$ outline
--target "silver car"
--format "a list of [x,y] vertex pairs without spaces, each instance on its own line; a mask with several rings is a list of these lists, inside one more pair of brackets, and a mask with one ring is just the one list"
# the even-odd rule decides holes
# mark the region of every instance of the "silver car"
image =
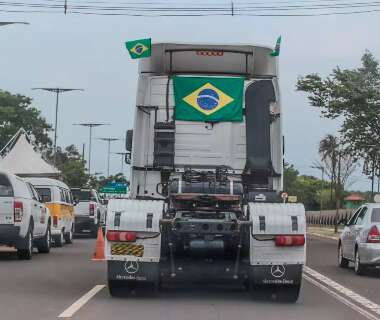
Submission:
[[350,261],[355,263],[354,264],[356,274],[363,274],[367,268],[371,267],[380,266],[380,203],[373,203],[369,204],[366,204],[357,209],[349,221],[345,225],[344,229],[340,236],[338,248],[338,262],[340,267],[347,268]]

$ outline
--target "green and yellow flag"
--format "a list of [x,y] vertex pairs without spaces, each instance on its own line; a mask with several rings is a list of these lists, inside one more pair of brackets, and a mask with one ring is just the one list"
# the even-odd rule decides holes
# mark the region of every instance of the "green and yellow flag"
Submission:
[[127,41],[125,44],[131,58],[134,59],[149,57],[151,56],[151,40],[150,38],[148,39],[143,39],[131,41]]
[[218,122],[226,121],[239,122],[243,120],[242,110],[243,96],[244,78],[220,77],[199,77],[173,76],[175,103],[175,120],[195,121]]

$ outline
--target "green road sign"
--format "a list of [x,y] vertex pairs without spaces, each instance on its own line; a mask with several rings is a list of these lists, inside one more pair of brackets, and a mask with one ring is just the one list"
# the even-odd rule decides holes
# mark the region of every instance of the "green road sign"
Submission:
[[108,185],[107,185],[99,190],[100,193],[119,194],[126,194],[127,192],[127,184],[121,183],[112,183]]

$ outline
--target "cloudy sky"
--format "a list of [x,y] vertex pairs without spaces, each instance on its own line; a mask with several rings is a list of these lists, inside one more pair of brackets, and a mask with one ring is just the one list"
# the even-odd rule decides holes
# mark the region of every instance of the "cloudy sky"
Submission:
[[[0,12],[0,21],[28,21],[31,25],[14,25],[0,28],[0,88],[32,97],[34,106],[41,110],[48,121],[53,123],[55,99],[51,93],[32,91],[32,87],[58,86],[63,87],[84,88],[85,92],[73,92],[62,95],[60,101],[58,145],[64,146],[75,143],[80,149],[83,143],[88,143],[88,129],[71,125],[77,122],[91,121],[104,122],[112,124],[94,130],[94,137],[110,137],[123,138],[126,130],[132,127],[137,77],[137,63],[129,58],[123,44],[127,40],[151,37],[153,41],[262,44],[273,46],[278,35],[283,37],[280,59],[280,80],[283,110],[284,132],[286,139],[286,161],[294,164],[301,173],[320,175],[318,171],[309,167],[317,157],[317,144],[323,136],[337,131],[338,123],[332,120],[320,119],[318,111],[309,106],[305,95],[295,91],[295,84],[298,76],[314,72],[327,76],[337,64],[343,68],[353,68],[358,66],[364,50],[369,49],[375,56],[380,58],[380,43],[378,36],[380,12],[355,15],[315,17],[249,17],[235,16],[213,17],[137,17],[97,16]],[[106,173],[107,158],[105,142],[93,140],[93,171]],[[350,188],[359,189],[369,189],[369,180],[361,176],[359,169],[357,182]],[[111,159],[111,174],[121,170],[121,156],[113,155]],[[112,144],[112,152],[124,151],[122,140]],[[22,0],[32,4],[40,0]]]

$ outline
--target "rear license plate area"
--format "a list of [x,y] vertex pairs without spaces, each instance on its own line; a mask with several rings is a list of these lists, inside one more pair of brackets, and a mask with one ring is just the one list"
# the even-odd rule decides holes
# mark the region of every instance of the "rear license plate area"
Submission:
[[120,243],[113,243],[111,246],[111,254],[114,255],[129,255],[138,257],[142,257],[144,253],[144,246],[140,244]]

